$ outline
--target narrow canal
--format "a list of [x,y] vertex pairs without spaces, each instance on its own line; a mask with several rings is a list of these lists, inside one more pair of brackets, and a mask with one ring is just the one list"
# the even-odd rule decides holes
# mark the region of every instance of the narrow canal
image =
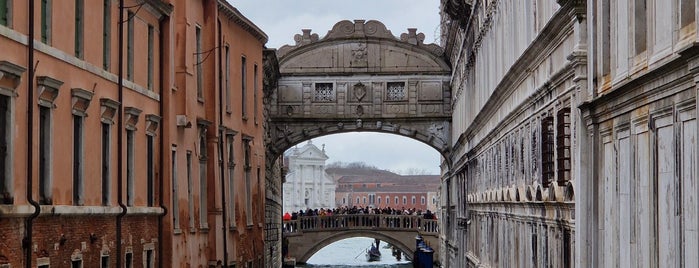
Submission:
[[380,261],[368,262],[365,255],[366,251],[374,240],[373,238],[357,237],[342,240],[332,244],[320,250],[308,260],[307,264],[299,267],[310,268],[340,268],[355,267],[372,268],[376,267],[387,268],[405,268],[412,267],[412,264],[403,257],[399,262],[392,255],[391,248],[387,247],[387,243],[381,240],[380,249],[382,257]]

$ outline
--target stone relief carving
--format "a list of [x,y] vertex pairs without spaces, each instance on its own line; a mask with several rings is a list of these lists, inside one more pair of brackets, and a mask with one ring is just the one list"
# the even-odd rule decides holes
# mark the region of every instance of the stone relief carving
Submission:
[[356,84],[355,84],[353,89],[354,97],[355,97],[357,101],[361,101],[366,95],[367,92],[366,87],[365,85],[360,82]]
[[428,129],[428,133],[433,136],[445,142],[447,141],[447,130],[448,130],[445,123],[440,123],[442,124],[437,123],[433,123]]
[[356,114],[360,116],[364,114],[364,110],[362,105],[358,105],[356,109]]
[[367,49],[367,45],[364,43],[357,43],[352,45],[352,49],[351,53],[352,57],[352,64],[353,66],[360,65],[364,65],[364,67],[367,63],[367,56],[368,54]]

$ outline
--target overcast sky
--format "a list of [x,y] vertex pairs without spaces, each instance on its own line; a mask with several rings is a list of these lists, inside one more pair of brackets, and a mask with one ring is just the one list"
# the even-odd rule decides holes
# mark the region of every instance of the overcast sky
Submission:
[[356,19],[373,20],[378,20],[384,23],[394,36],[399,37],[401,33],[407,32],[407,28],[417,28],[417,31],[425,34],[425,43],[438,43],[439,29],[439,0],[316,0],[227,0],[269,36],[267,48],[278,48],[286,44],[294,45],[293,35],[301,33],[301,29],[312,29],[312,33],[317,33],[320,39],[324,37],[334,24],[342,20],[348,20],[352,21]]
[[[439,29],[439,0],[353,0],[347,1],[327,0],[227,0],[268,35],[269,40],[266,46],[270,48],[278,48],[286,44],[294,45],[293,35],[300,34],[302,29],[310,29],[322,39],[338,21],[360,19],[367,20],[378,20],[384,23],[394,36],[399,37],[401,33],[407,32],[407,28],[417,28],[417,31],[425,34],[425,43],[438,43]],[[440,155],[437,151],[418,141],[396,135],[365,132],[353,132],[344,134],[330,135],[314,139],[313,143],[320,148],[322,144],[326,144],[326,152],[329,157],[328,164],[334,162],[364,162],[382,169],[403,172],[410,170],[421,170],[431,174],[439,174]]]

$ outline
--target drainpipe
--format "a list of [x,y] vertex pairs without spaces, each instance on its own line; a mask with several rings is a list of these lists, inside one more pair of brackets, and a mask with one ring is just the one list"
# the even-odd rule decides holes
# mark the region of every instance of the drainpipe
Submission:
[[159,113],[161,117],[161,122],[159,128],[160,141],[159,156],[160,160],[159,171],[160,177],[158,189],[159,195],[159,205],[164,212],[158,217],[158,258],[160,258],[158,262],[158,267],[162,268],[164,259],[163,250],[164,246],[163,244],[164,230],[163,223],[164,217],[168,215],[168,210],[164,202],[164,176],[163,178],[164,167],[163,162],[165,149],[164,148],[165,144],[164,139],[164,128],[163,124],[165,116],[164,113],[164,87],[165,83],[164,74],[164,58],[162,51],[164,51],[164,31],[166,30],[164,25],[165,17],[163,15],[163,19],[159,20],[159,49],[160,53],[159,64],[159,71],[160,83],[159,94],[160,98],[159,105]]
[[222,210],[223,210],[222,217],[223,217],[222,222],[223,235],[224,267],[228,267],[228,257],[227,238],[228,234],[226,221],[227,217],[225,188],[225,167],[224,169],[225,162],[223,158],[225,148],[223,144],[224,140],[223,121],[223,93],[222,95],[223,88],[222,79],[223,75],[222,58],[222,46],[223,46],[221,34],[221,23],[219,19],[217,22],[218,34],[218,48],[219,56],[218,68],[219,77],[218,75],[219,88],[219,150],[221,162],[219,163],[220,169],[221,194]]
[[32,268],[32,252],[31,248],[33,228],[33,220],[39,216],[41,207],[38,202],[33,199],[33,152],[34,152],[32,144],[34,131],[33,129],[34,109],[34,68],[33,64],[34,60],[34,1],[28,1],[28,22],[29,26],[28,39],[28,78],[27,107],[27,125],[28,129],[27,138],[27,171],[26,196],[28,203],[34,207],[34,211],[26,220],[25,226],[26,230],[22,245],[25,251],[25,267]]
[[117,114],[119,115],[117,128],[118,132],[117,142],[118,150],[118,158],[117,167],[118,171],[117,180],[117,196],[118,204],[121,208],[121,212],[117,215],[116,222],[116,267],[122,267],[122,247],[121,243],[122,237],[122,218],[127,214],[127,208],[123,201],[123,184],[123,147],[123,87],[123,24],[125,21],[123,20],[124,12],[124,0],[119,0],[118,38],[118,100],[119,104]]

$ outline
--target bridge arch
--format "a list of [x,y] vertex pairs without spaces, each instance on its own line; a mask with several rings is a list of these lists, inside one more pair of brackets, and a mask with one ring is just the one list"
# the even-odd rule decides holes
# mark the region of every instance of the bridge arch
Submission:
[[341,240],[349,238],[360,237],[366,237],[379,239],[396,247],[402,252],[407,259],[412,259],[415,243],[414,238],[411,245],[409,241],[402,241],[392,237],[379,231],[363,230],[349,230],[333,233],[332,233],[316,243],[306,251],[297,255],[297,262],[305,263],[315,254],[323,248]]
[[269,157],[275,159],[294,145],[313,138],[333,134],[361,131],[388,133],[406,137],[422,142],[435,149],[446,159],[450,159],[451,137],[451,67],[445,59],[442,48],[435,44],[423,44],[425,35],[412,28],[396,37],[380,21],[344,20],[339,22],[322,38],[307,28],[293,38],[297,44],[284,46],[275,51],[273,56],[277,69],[265,67],[265,107],[268,119],[266,143]]

